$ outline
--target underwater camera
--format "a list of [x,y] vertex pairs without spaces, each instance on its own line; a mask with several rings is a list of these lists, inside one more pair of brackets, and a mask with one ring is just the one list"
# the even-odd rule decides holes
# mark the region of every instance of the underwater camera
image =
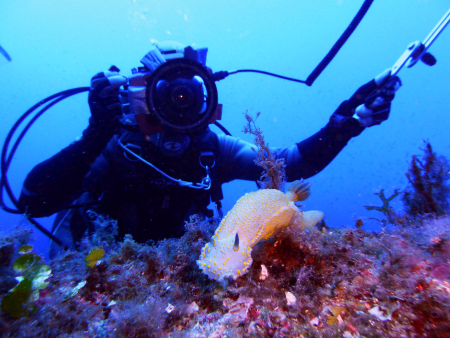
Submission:
[[174,50],[161,52],[158,48],[154,47],[147,53],[141,61],[144,66],[133,69],[127,86],[121,92],[125,121],[136,120],[140,132],[148,134],[164,131],[183,133],[195,133],[203,130],[210,124],[220,119],[222,106],[218,104],[218,97],[216,85],[210,70],[206,66],[206,58],[207,48],[195,49],[189,45],[181,52]]

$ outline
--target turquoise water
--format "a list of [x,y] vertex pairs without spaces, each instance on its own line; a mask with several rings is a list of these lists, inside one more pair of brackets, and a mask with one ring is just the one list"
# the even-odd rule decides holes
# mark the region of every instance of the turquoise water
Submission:
[[[150,47],[151,40],[172,40],[209,48],[207,63],[214,71],[253,68],[305,79],[329,50],[350,22],[363,1],[334,0],[258,1],[89,1],[20,0],[0,3],[0,45],[11,55],[12,61],[0,60],[1,91],[0,139],[4,139],[11,126],[23,112],[40,100],[62,90],[89,85],[90,77],[115,63],[126,77]],[[217,83],[220,103],[224,105],[222,122],[232,134],[250,140],[242,131],[245,121],[242,114],[247,110],[251,113],[262,112],[258,122],[270,146],[287,147],[312,135],[325,125],[333,111],[360,86],[394,63],[410,42],[423,39],[448,9],[450,2],[433,0],[375,0],[366,17],[333,61],[311,87],[255,74],[238,74]],[[376,230],[380,225],[366,218],[379,216],[364,210],[363,205],[379,205],[380,201],[373,193],[385,188],[388,195],[396,188],[404,188],[406,184],[405,174],[412,154],[421,154],[422,139],[429,140],[438,154],[450,157],[449,123],[450,28],[446,29],[430,50],[439,61],[433,68],[420,64],[400,72],[403,84],[394,101],[390,118],[384,124],[365,130],[359,137],[352,139],[344,150],[324,171],[312,178],[312,196],[303,204],[305,209],[322,209],[330,226],[353,225],[359,217]],[[32,167],[54,154],[74,140],[87,125],[89,114],[86,93],[63,101],[43,116],[27,134],[11,166],[9,177],[13,190],[19,195],[23,180]],[[236,181],[224,186],[224,209],[229,210],[240,196],[257,188],[253,182]],[[17,224],[21,218],[0,211],[1,227],[5,229]],[[37,233],[37,246],[43,253],[47,246],[46,238]],[[50,227],[53,217],[40,220],[43,224]],[[397,201],[395,208],[402,209],[401,202]]]

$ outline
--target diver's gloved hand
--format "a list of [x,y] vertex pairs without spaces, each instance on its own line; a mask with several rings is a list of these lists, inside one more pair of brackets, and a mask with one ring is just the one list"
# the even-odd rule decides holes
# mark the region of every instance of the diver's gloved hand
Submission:
[[122,114],[122,106],[119,97],[119,88],[127,83],[127,78],[119,74],[119,70],[117,67],[113,66],[108,71],[102,72],[95,75],[91,80],[91,88],[89,94],[88,101],[91,112],[91,116],[89,126],[90,127],[98,132],[109,134],[113,134],[119,127],[118,119]]
[[396,90],[401,86],[401,80],[396,76],[390,76],[391,69],[387,69],[372,80],[358,89],[349,100],[343,102],[330,118],[330,127],[335,128],[352,136],[356,136],[360,134],[364,128],[379,124],[384,121],[389,117],[391,102],[395,95]]
[[391,77],[389,68],[375,78],[374,80],[380,90],[378,90],[366,99],[364,103],[360,105],[355,109],[355,113],[362,127],[368,127],[379,124],[388,119],[390,111],[391,103],[395,96],[395,92],[401,87],[401,80],[396,76]]

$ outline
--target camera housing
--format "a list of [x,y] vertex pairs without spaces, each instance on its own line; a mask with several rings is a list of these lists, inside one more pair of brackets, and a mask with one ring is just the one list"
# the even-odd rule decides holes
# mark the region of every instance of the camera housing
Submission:
[[129,113],[133,114],[139,126],[140,133],[154,133],[164,131],[168,131],[184,133],[192,133],[202,131],[210,124],[221,118],[222,106],[218,104],[218,98],[217,89],[210,70],[205,66],[207,48],[197,49],[187,46],[182,54],[177,50],[165,51],[163,55],[158,48],[154,47],[141,61],[145,66],[132,70],[133,74],[129,79],[129,83],[124,93],[127,97]]

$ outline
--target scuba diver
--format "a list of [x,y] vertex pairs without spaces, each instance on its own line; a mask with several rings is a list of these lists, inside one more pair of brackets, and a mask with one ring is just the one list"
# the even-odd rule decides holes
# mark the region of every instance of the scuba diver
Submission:
[[[218,80],[206,65],[206,48],[198,49],[171,41],[154,43],[149,53],[141,61],[144,65],[135,70],[129,79],[119,74],[119,69],[113,66],[108,71],[97,74],[91,80],[88,102],[91,113],[89,124],[80,138],[52,157],[34,167],[25,180],[19,201],[22,210],[32,217],[43,217],[58,213],[52,231],[68,248],[77,249],[84,234],[93,229],[92,211],[118,221],[119,239],[130,233],[137,242],[182,236],[184,224],[193,213],[212,218],[214,211],[207,209],[211,202],[215,203],[220,215],[220,202],[223,198],[221,185],[236,179],[258,181],[263,169],[256,165],[257,153],[253,150],[256,146],[226,134],[217,135],[208,126],[220,118],[221,106],[217,104],[217,92],[214,82]],[[305,140],[285,148],[270,149],[277,159],[284,158],[287,181],[309,178],[320,172],[331,162],[353,137],[358,136],[365,128],[380,124],[388,118],[392,99],[400,84],[398,77],[391,75],[388,69],[360,88],[337,108],[324,128]],[[50,255],[54,257],[60,248],[53,243]]]

